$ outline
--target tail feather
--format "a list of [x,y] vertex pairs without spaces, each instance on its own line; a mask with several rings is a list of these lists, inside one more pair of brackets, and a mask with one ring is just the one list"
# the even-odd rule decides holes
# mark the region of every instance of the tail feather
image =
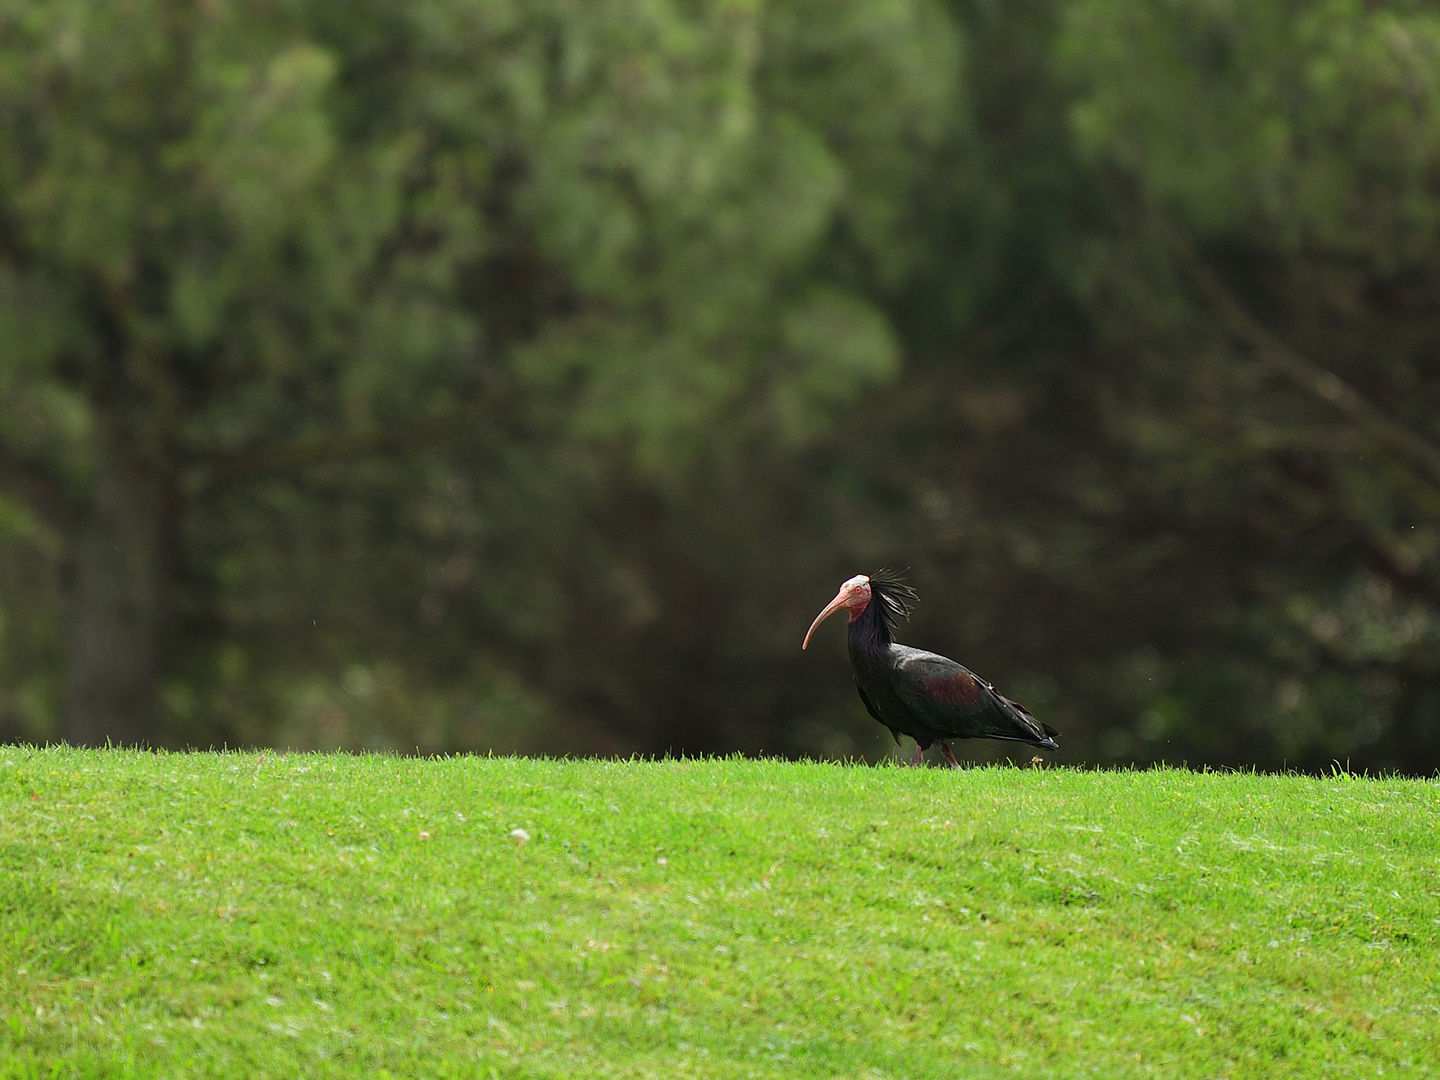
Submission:
[[[1017,714],[1012,718],[1022,731],[1014,734],[993,734],[987,737],[1025,742],[1050,750],[1059,749],[1055,740],[1060,734],[1057,730],[1034,717],[1026,707],[991,689],[1002,705]],[[1044,734],[1042,738],[1037,738],[1031,733],[1037,729]]]
[[951,736],[946,738],[970,738],[977,737],[1001,741],[1013,741],[1035,746],[1048,750],[1058,750],[1058,745],[1052,736],[1059,733],[1048,733],[1045,738],[1037,740],[1033,736],[1016,731],[1012,729],[1007,731],[988,729],[977,735]]

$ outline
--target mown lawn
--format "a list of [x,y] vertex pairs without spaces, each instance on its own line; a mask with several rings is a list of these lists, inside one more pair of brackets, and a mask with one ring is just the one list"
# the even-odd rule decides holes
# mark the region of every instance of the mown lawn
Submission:
[[1440,1051],[1440,785],[1425,781],[991,768],[957,771],[761,761],[611,762],[239,754],[165,754],[0,747],[0,1076],[450,1077],[1219,1077],[1437,1075]]

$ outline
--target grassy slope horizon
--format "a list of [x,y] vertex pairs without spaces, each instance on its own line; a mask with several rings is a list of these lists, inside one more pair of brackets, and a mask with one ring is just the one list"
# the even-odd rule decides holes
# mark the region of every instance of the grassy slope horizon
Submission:
[[0,1076],[345,1076],[652,1077],[1325,1076],[1424,1075],[1440,1057],[1440,786],[1433,781],[1185,772],[905,768],[741,760],[636,762],[229,753],[162,754],[0,746]]

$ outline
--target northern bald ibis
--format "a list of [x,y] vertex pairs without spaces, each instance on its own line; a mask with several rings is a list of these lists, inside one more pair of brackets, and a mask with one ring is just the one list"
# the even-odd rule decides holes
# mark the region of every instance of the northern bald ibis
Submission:
[[858,575],[846,580],[833,600],[816,616],[801,646],[805,650],[816,628],[831,615],[844,609],[849,615],[848,651],[860,697],[872,717],[891,730],[898,744],[902,734],[912,737],[917,745],[909,764],[918,767],[926,750],[937,741],[950,765],[960,767],[948,740],[978,738],[1020,742],[1055,751],[1058,732],[1037,720],[1027,709],[996,691],[992,685],[950,658],[896,643],[892,635],[898,620],[909,616],[909,604],[919,596],[895,574],[882,570],[873,575]]

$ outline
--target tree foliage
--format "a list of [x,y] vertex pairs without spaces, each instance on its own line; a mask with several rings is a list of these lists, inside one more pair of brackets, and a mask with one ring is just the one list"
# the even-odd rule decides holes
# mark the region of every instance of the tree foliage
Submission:
[[798,635],[839,578],[885,563],[908,565],[927,602],[907,638],[963,658],[1061,729],[1076,758],[1322,766],[1333,757],[1416,770],[1440,762],[1440,458],[1434,349],[1440,24],[1422,4],[1136,3],[1131,0],[642,3],[291,1],[280,4],[3,0],[0,29],[0,711],[12,737],[505,750],[884,752],[849,687],[842,657],[799,656]]

